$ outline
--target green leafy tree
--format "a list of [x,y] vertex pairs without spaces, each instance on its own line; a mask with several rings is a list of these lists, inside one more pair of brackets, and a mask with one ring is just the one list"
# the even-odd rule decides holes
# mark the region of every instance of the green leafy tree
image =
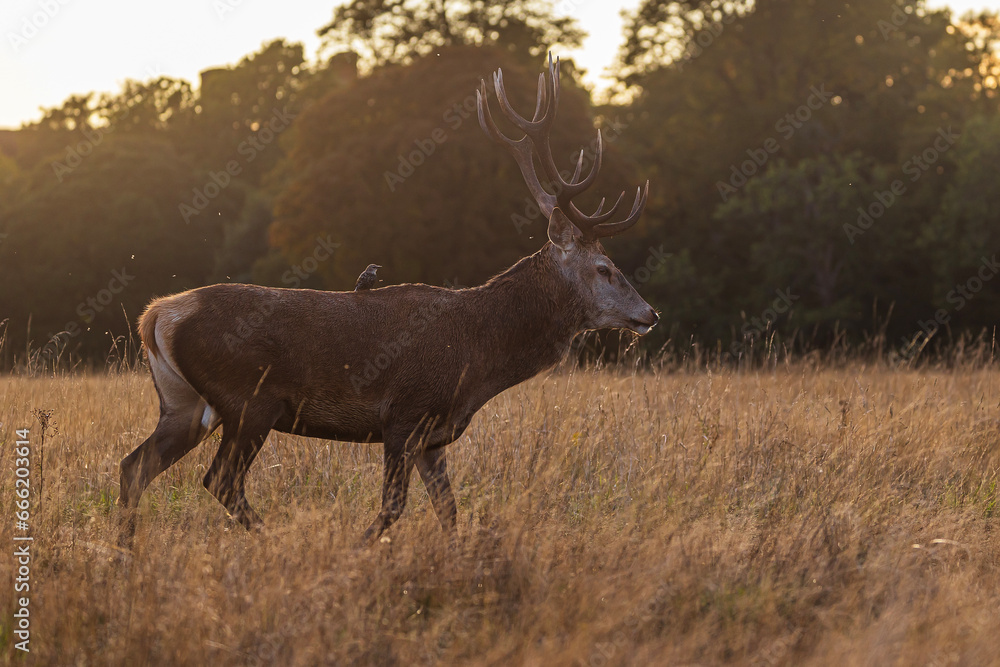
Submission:
[[239,178],[256,188],[265,176],[284,156],[279,137],[290,125],[300,110],[298,97],[309,74],[305,63],[302,45],[277,40],[265,45],[260,51],[243,58],[236,66],[203,71],[201,75],[201,85],[194,109],[181,142],[181,147],[199,167],[209,170],[224,170],[229,162],[236,161],[240,168]]
[[269,228],[273,221],[271,197],[251,189],[246,197],[238,218],[223,224],[223,241],[216,254],[215,268],[209,282],[254,282],[254,263],[268,255],[269,249],[267,241]]
[[87,140],[85,134],[93,130],[97,122],[96,93],[70,96],[61,106],[45,109],[42,120],[22,127],[13,142],[12,155],[22,170],[29,170],[45,160],[65,159],[68,150],[77,143]]
[[583,35],[573,18],[556,16],[554,3],[549,0],[474,0],[462,3],[449,3],[442,0],[353,0],[334,10],[332,21],[319,30],[325,48],[337,51],[352,50],[360,55],[362,65],[367,69],[393,63],[404,63],[442,48],[462,45],[499,46],[522,58],[537,58],[550,48],[580,46]]
[[15,185],[20,172],[17,164],[14,159],[0,152],[0,209],[9,204],[14,191]]
[[[861,319],[863,308],[873,295],[865,285],[851,282],[859,277],[860,267],[854,266],[861,254],[853,251],[845,227],[853,224],[858,208],[867,207],[867,193],[885,187],[886,175],[877,168],[873,174],[864,156],[854,155],[806,158],[793,165],[782,159],[776,160],[767,171],[750,182],[741,193],[717,209],[716,217],[733,237],[745,241],[744,266],[755,269],[750,274],[750,303],[762,307],[773,298],[776,290],[789,289],[799,297],[796,304],[801,323],[810,324],[838,321],[849,323]],[[878,246],[878,240],[866,238],[870,247]],[[869,226],[857,233],[867,233],[873,229]]]
[[9,319],[9,341],[15,349],[23,349],[30,319],[32,343],[42,347],[55,335],[72,350],[98,354],[107,350],[109,332],[125,336],[149,298],[205,284],[222,236],[220,219],[235,218],[243,203],[239,188],[228,188],[212,201],[212,212],[196,224],[184,224],[177,205],[204,184],[199,173],[166,142],[159,138],[112,134],[60,183],[43,164],[26,174],[19,198],[0,216],[0,232],[6,235],[0,247],[0,280],[5,285],[0,302],[0,320]]
[[[650,231],[676,252],[688,251],[699,292],[718,295],[718,302],[686,326],[710,340],[728,334],[720,313],[752,312],[762,302],[758,282],[772,272],[804,281],[811,265],[810,319],[832,329],[847,318],[859,325],[875,297],[886,307],[893,302],[911,317],[926,303],[930,278],[915,241],[933,214],[952,174],[943,158],[922,172],[916,185],[900,172],[951,126],[958,133],[974,113],[995,113],[996,103],[987,66],[996,22],[978,19],[972,27],[955,26],[948,11],[930,11],[922,1],[846,3],[839,0],[667,2],[646,0],[627,21],[626,40],[620,55],[619,82],[635,96],[628,108],[630,125],[623,147],[658,187],[647,210]],[[883,187],[902,178],[908,190],[876,226],[853,245],[843,230]],[[806,208],[807,199],[818,195],[831,212]],[[803,230],[823,243],[814,246]],[[650,289],[666,289],[654,279]]]
[[[951,157],[956,172],[942,198],[940,211],[926,227],[921,244],[926,251],[935,281],[930,301],[933,307],[948,310],[950,324],[975,328],[994,325],[1000,302],[1000,269],[995,260],[1000,257],[1000,191],[996,186],[996,167],[1000,162],[1000,115],[987,118],[982,117],[969,122]],[[971,279],[972,287],[964,287]]]
[[104,121],[108,127],[119,132],[161,132],[173,127],[194,107],[195,95],[189,82],[169,77],[158,77],[145,82],[130,80],[125,81],[119,93],[102,96],[95,109],[96,115]]

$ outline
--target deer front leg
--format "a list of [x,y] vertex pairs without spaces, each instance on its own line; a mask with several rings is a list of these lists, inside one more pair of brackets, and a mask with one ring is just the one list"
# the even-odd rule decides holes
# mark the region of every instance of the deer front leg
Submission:
[[410,474],[413,466],[413,458],[405,452],[405,439],[394,439],[387,439],[384,445],[384,465],[381,510],[373,522],[364,533],[363,540],[366,544],[372,544],[399,518],[405,506]]
[[443,447],[425,451],[416,458],[416,467],[427,490],[435,511],[443,529],[453,538],[457,535],[457,510],[447,471],[445,451]]

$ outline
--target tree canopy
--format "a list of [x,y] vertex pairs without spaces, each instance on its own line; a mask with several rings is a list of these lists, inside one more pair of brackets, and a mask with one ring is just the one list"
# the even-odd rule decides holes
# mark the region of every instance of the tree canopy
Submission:
[[[629,20],[620,57],[619,81],[635,90],[627,150],[660,190],[645,214],[670,238],[669,247],[685,250],[693,285],[716,298],[716,308],[691,310],[678,330],[712,339],[730,336],[739,320],[765,309],[776,290],[790,288],[802,295],[783,327],[872,328],[872,304],[892,305],[903,328],[920,318],[934,300],[931,260],[922,241],[956,169],[950,146],[974,118],[997,115],[996,20],[990,17],[956,25],[946,11],[929,11],[922,3],[881,0],[860,4],[832,0],[721,2],[644,2]],[[894,197],[893,204],[870,223],[861,214],[881,197]],[[687,298],[665,286],[665,302]],[[907,190],[896,197],[889,188],[899,179]]]
[[[363,267],[375,261],[385,282],[421,281],[449,285],[474,285],[543,245],[545,229],[511,156],[479,130],[474,91],[501,66],[514,107],[528,113],[547,50],[581,44],[580,28],[551,1],[442,3],[438,0],[354,0],[335,9],[322,34],[323,59],[308,62],[301,45],[275,40],[231,66],[204,71],[196,83],[163,76],[125,83],[119,91],[74,95],[36,122],[0,135],[0,316],[6,326],[5,362],[30,339],[39,347],[61,331],[57,344],[81,354],[102,354],[111,335],[125,335],[149,297],[217,281],[249,281],[278,286],[349,290]],[[596,128],[603,129],[606,162],[586,206],[650,178],[650,199],[640,225],[606,244],[613,259],[663,315],[663,324],[642,342],[655,350],[669,340],[702,342],[737,358],[763,339],[801,346],[887,335],[893,347],[937,329],[935,343],[994,326],[1000,292],[1000,201],[992,180],[1000,160],[1000,20],[995,13],[958,19],[919,0],[644,2],[627,17],[618,60],[615,102],[596,106],[571,61],[564,60],[559,118],[552,137],[557,158],[568,167],[581,147],[592,161]]]
[[498,46],[516,57],[531,59],[542,56],[547,49],[580,46],[583,34],[572,17],[556,15],[554,3],[550,0],[473,0],[461,3],[449,3],[442,0],[354,0],[336,8],[331,22],[319,30],[326,48],[336,50],[350,50],[358,53],[365,68],[411,62],[419,56],[425,56],[437,49],[454,46]]

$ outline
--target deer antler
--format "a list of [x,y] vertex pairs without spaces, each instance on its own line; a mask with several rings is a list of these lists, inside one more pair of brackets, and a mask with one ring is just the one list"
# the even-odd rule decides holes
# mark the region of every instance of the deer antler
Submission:
[[[548,218],[555,207],[559,207],[580,231],[583,239],[590,241],[619,234],[635,224],[640,216],[648,197],[648,183],[638,189],[631,212],[625,220],[609,222],[617,211],[624,197],[624,191],[608,211],[603,212],[604,198],[593,215],[584,215],[571,200],[590,187],[597,177],[603,158],[603,140],[599,129],[595,160],[587,176],[581,179],[585,152],[581,150],[573,176],[569,181],[563,179],[554,160],[549,140],[550,130],[557,112],[559,93],[559,58],[554,61],[549,53],[548,76],[540,73],[535,112],[531,120],[521,117],[509,103],[504,87],[502,69],[494,73],[494,83],[497,99],[506,118],[525,134],[520,140],[513,140],[501,133],[493,121],[488,103],[486,84],[483,80],[477,94],[478,115],[483,130],[496,142],[506,147],[515,159],[530,191],[543,214]],[[534,160],[536,154],[544,175],[555,193],[550,193],[542,184],[536,172]]]

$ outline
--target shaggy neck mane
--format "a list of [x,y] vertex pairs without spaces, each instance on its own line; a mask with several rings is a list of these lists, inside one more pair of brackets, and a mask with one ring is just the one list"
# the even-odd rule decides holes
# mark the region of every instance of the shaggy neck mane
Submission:
[[473,298],[477,318],[486,329],[479,332],[488,343],[481,348],[488,351],[489,372],[496,373],[501,384],[508,386],[518,383],[557,363],[564,356],[573,338],[582,328],[584,308],[562,276],[553,256],[551,246],[547,244],[541,250],[521,260],[483,285],[467,290]]

